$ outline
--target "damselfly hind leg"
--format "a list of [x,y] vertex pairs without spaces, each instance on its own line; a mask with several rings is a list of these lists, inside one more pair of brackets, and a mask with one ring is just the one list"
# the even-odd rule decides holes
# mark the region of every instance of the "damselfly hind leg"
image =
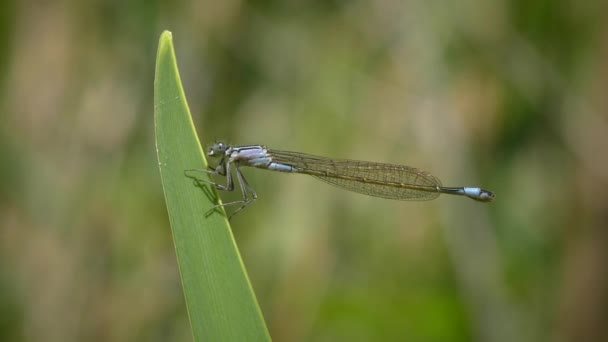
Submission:
[[[243,196],[243,200],[241,201],[232,202],[233,204],[237,204],[241,203],[243,205],[237,209],[229,216],[229,220],[236,214],[254,202],[257,198],[257,194],[253,188],[249,184],[246,180],[238,167],[236,169],[237,180],[238,179],[241,190]],[[249,199],[247,192],[248,190],[253,198]]]

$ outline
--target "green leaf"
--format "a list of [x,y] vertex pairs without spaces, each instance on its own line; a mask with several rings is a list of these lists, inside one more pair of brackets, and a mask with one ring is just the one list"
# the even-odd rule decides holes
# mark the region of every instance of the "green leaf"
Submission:
[[[218,197],[214,188],[208,185],[200,186],[184,170],[196,168],[206,168],[207,164],[196,134],[179,75],[170,32],[166,31],[161,35],[158,49],[154,90],[156,144],[160,171],[189,317],[195,341],[268,341],[270,338],[223,209],[217,210],[209,215],[205,214],[216,202]],[[198,177],[209,177],[203,173],[199,173]]]

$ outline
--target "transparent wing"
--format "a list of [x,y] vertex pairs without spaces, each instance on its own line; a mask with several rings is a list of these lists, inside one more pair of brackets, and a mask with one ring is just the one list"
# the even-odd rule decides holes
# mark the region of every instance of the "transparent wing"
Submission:
[[441,182],[429,173],[412,167],[398,165],[342,159],[333,159],[296,152],[269,150],[268,152],[272,158],[273,162],[289,165],[293,167],[295,172],[311,175],[329,184],[351,191],[371,196],[401,200],[429,200],[438,197],[437,187],[441,187]]

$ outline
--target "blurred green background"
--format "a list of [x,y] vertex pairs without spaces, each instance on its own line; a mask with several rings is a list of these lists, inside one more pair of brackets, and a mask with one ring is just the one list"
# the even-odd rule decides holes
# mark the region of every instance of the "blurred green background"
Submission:
[[[158,37],[164,28],[172,31],[182,79],[201,140],[207,144],[219,138],[233,144],[261,143],[273,148],[338,157],[404,164],[429,170],[449,185],[484,186],[498,196],[492,205],[446,196],[430,202],[389,201],[341,191],[309,177],[245,169],[245,174],[261,198],[232,221],[234,232],[270,331],[275,341],[608,341],[608,96],[608,26],[605,1],[478,1],[237,1],[1,1],[0,8],[0,341],[190,341],[191,337],[160,182],[153,135],[153,74]],[[221,194],[225,200],[237,199],[239,194]]]

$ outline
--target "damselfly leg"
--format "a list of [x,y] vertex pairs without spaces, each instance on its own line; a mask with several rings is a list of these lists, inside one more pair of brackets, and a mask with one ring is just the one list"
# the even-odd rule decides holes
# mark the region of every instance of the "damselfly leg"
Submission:
[[[206,216],[210,215],[214,210],[220,207],[224,207],[240,205],[241,206],[229,215],[229,220],[237,213],[252,203],[257,199],[257,194],[247,181],[238,167],[237,165],[235,168],[236,177],[243,197],[243,199],[241,200],[219,204],[214,206],[206,212]],[[198,179],[198,181],[213,185],[216,189],[224,191],[234,191],[234,182],[232,177],[231,162],[221,163],[214,169],[212,168],[208,169],[192,169],[188,171],[202,172],[214,175],[225,176],[226,178],[226,185],[220,184],[210,180]],[[251,199],[249,196],[250,193]]]

